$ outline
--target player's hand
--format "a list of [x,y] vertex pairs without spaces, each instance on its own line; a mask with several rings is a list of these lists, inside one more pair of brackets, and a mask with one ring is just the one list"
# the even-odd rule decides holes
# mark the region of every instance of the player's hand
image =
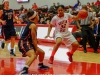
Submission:
[[20,22],[18,19],[17,24],[21,24],[21,20]]
[[93,26],[91,25],[88,27],[93,28]]
[[81,29],[79,29],[75,32],[81,32]]
[[98,34],[94,34],[94,37],[98,36],[96,35]]
[[2,21],[2,25],[6,25],[6,21]]
[[80,30],[82,30],[82,27],[79,27]]

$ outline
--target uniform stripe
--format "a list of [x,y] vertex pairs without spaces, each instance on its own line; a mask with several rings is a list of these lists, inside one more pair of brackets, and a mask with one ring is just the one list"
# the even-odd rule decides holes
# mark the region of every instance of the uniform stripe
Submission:
[[20,46],[22,50],[26,53],[26,51],[23,45],[23,40],[21,40]]
[[2,28],[2,36],[5,40],[4,28]]

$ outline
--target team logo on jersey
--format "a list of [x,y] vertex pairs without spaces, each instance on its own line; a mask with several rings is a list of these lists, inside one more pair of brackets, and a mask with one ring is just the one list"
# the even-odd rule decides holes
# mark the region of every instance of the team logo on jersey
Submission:
[[6,15],[12,15],[14,13],[11,12],[7,13],[6,11],[5,14]]
[[14,13],[10,12],[9,11],[8,15],[12,15]]
[[58,24],[60,27],[60,32],[65,32],[66,30],[66,28],[67,20],[64,20],[58,23]]

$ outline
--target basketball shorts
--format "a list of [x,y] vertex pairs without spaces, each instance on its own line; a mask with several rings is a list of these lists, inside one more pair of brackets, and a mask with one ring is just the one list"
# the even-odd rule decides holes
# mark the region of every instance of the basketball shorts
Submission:
[[29,52],[28,51],[33,49],[35,52],[35,48],[33,44],[28,42],[29,41],[24,41],[20,40],[18,43],[18,47],[20,52],[21,52],[23,57],[27,55],[24,55],[27,53],[25,52]]
[[71,33],[71,32],[68,31],[64,33],[59,32],[55,33],[54,38],[55,40],[60,37],[61,39],[62,37],[62,41],[66,46],[67,47],[69,48],[72,44],[73,43],[77,41]]
[[2,28],[2,35],[5,40],[9,40],[11,37],[12,36],[16,36],[16,32],[14,27],[10,27],[6,28]]

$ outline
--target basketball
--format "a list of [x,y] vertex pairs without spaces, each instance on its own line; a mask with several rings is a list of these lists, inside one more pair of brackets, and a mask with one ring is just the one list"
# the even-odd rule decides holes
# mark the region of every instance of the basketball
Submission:
[[87,18],[88,14],[89,13],[85,10],[80,10],[78,13],[78,17],[82,19],[83,19]]

